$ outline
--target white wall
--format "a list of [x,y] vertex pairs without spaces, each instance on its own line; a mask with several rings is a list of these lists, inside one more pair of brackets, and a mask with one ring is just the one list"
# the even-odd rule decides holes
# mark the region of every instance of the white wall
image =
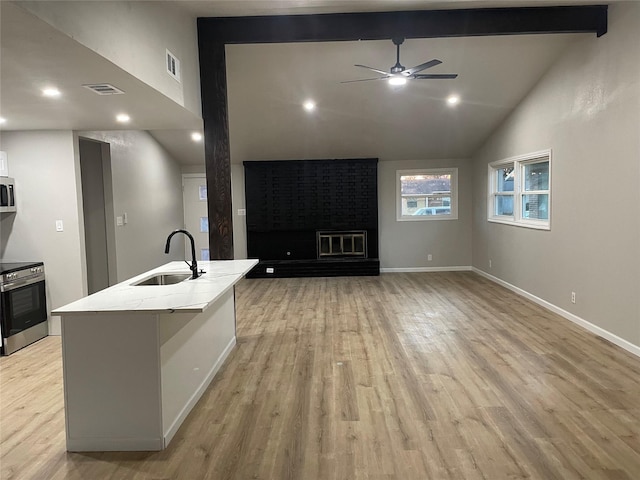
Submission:
[[238,209],[246,209],[244,173],[244,166],[240,164],[231,164],[231,171],[232,193],[233,227],[233,237],[234,259],[247,259],[247,244],[246,221],[246,216],[242,216],[238,215]]
[[[471,262],[471,167],[468,160],[423,160],[421,161],[383,161],[378,163],[379,255],[382,269],[421,269],[451,267],[469,267]],[[405,169],[440,168],[458,167],[458,202],[458,220],[396,221],[396,171]],[[428,253],[432,255],[432,261],[427,260]]]
[[[471,267],[471,166],[469,160],[423,160],[421,161],[382,161],[378,163],[379,256],[382,269],[422,269],[452,267]],[[431,168],[458,167],[459,208],[458,220],[409,222],[397,222],[396,217],[396,205],[395,201],[396,189],[396,171],[404,169]],[[234,258],[239,259],[246,258],[246,218],[237,214],[238,208],[245,208],[244,166],[239,164],[232,164],[231,168],[233,213]],[[428,253],[432,255],[432,261],[427,260]]]
[[[82,207],[78,135],[70,131],[31,131],[27,132],[3,132],[0,136],[0,148],[8,153],[10,173],[16,180],[17,206],[18,212],[14,214],[2,214],[0,218],[0,258],[6,261],[44,261],[45,265],[49,311],[86,295],[86,267]],[[183,258],[183,247],[174,245],[171,255],[164,255],[164,243],[168,234],[183,224],[181,176],[180,167],[147,132],[125,131],[121,132],[83,132],[82,136],[110,144],[114,206],[116,216],[128,212],[129,224],[116,228],[116,247],[118,282],[169,261]],[[51,317],[49,326],[51,334],[60,334],[59,318]],[[63,220],[64,232],[55,232],[55,220]]]
[[[200,86],[196,19],[166,2],[150,1],[21,1],[17,4],[104,57],[197,115],[201,117]],[[181,60],[182,80],[180,84],[166,73],[166,48]]]
[[204,164],[200,165],[197,165],[190,164],[186,165],[181,165],[181,170],[182,174],[204,174],[206,173],[206,169]]
[[184,248],[177,237],[172,240],[171,255],[164,255],[164,249],[166,238],[172,230],[183,227],[183,213],[182,182],[180,166],[174,160],[153,138],[149,133],[142,131],[111,131],[107,132],[78,132],[78,136],[100,141],[110,144],[114,207],[116,217],[127,213],[128,223],[122,226],[116,226],[117,281],[123,281],[131,277],[172,260],[184,259]]
[[[15,178],[16,187],[17,213],[9,215],[3,213],[0,217],[0,258],[6,261],[44,261],[45,266],[48,310],[56,308],[82,297],[86,292],[86,281],[83,266],[83,235],[82,214],[79,208],[79,171],[74,154],[72,131],[31,131],[27,132],[1,132],[1,150],[8,152],[10,175]],[[59,318],[54,317],[49,320],[50,334],[60,334]],[[63,220],[64,232],[56,232],[55,220]]]
[[[489,139],[474,159],[473,238],[473,262],[474,266],[575,315],[636,346],[640,345],[640,159],[640,66],[638,51],[640,44],[640,3],[623,3],[609,6],[609,32],[601,38],[590,37],[575,44],[565,53],[501,127]],[[550,231],[539,231],[486,222],[487,164],[492,161],[548,148],[552,148],[552,213]],[[576,305],[570,302],[572,290],[577,294]]]

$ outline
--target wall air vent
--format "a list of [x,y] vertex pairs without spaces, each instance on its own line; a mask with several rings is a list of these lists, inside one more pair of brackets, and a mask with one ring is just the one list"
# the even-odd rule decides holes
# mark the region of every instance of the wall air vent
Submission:
[[94,92],[99,95],[113,95],[124,94],[125,92],[117,88],[112,85],[105,83],[99,84],[87,84],[82,86]]
[[180,62],[178,58],[172,53],[168,50],[166,50],[166,63],[167,73],[180,83],[181,81],[181,77]]

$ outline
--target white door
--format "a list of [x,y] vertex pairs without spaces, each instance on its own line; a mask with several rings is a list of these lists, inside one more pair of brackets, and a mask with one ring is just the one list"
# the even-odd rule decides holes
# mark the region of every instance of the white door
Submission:
[[[203,260],[207,261],[210,259],[209,250],[208,215],[206,177],[204,174],[183,174],[183,197],[185,229],[191,233],[195,241],[197,260]],[[191,260],[190,242],[185,241],[185,259]]]

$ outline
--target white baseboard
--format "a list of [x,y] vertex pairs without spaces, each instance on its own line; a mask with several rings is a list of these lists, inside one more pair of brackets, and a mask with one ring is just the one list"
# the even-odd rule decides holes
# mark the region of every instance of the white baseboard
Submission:
[[390,273],[413,272],[437,272],[460,271],[471,271],[473,267],[469,266],[447,266],[443,267],[411,267],[389,268],[380,268],[380,273]]
[[177,417],[164,434],[164,444],[163,448],[167,447],[188,415],[200,399],[227,358],[232,351],[236,344],[236,337],[234,336],[230,341],[198,388],[196,390],[182,409]]
[[163,449],[163,439],[159,437],[157,438],[112,438],[90,437],[83,437],[71,438],[67,437],[66,444],[66,450],[70,452],[93,452],[116,451],[158,451]]
[[530,293],[503,280],[473,266],[472,271],[518,294],[555,313],[597,335],[611,342],[635,355],[640,357],[640,347],[602,328],[587,321],[580,317],[557,306]]

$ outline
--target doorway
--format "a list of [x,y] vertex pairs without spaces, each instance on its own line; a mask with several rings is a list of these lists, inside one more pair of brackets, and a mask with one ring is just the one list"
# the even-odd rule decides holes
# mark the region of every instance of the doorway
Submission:
[[116,283],[115,252],[115,234],[113,222],[107,220],[113,218],[113,200],[111,176],[110,148],[109,144],[79,137],[79,150],[81,177],[85,246],[85,256],[87,271],[87,290],[89,295]]
[[[207,188],[206,177],[203,172],[202,174],[183,174],[183,195],[184,217],[185,229],[191,233],[195,241],[197,261],[210,261],[209,244],[209,222],[207,200]],[[185,259],[191,259],[190,242],[185,242]]]

